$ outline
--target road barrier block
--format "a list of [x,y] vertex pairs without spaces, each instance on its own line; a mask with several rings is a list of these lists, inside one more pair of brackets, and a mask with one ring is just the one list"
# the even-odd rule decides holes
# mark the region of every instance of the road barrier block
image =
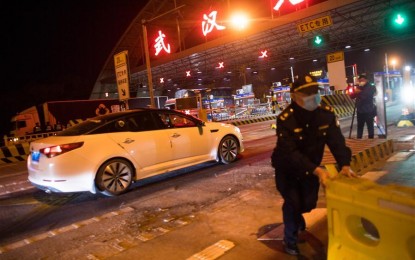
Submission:
[[349,259],[354,260],[385,259],[415,259],[415,188],[392,185],[382,186],[368,180],[360,178],[349,178],[341,177],[329,182],[326,188],[327,213],[329,237],[328,252],[328,259]]
[[345,94],[335,94],[333,95],[328,95],[322,96],[322,102],[323,104],[327,104],[333,107],[336,115],[341,118],[352,116],[354,108],[354,102],[350,97],[349,95]]
[[227,123],[237,126],[243,125],[260,122],[268,121],[273,120],[275,121],[277,115],[268,115],[270,116],[266,116],[254,118],[248,118],[243,120],[231,121],[227,121]]
[[387,159],[394,151],[393,147],[393,140],[388,140],[384,142],[364,150],[352,156],[351,165],[350,165],[352,170],[357,173],[360,173],[370,168],[374,164],[379,161]]
[[19,144],[0,147],[0,164],[6,163],[10,163],[20,161],[24,161],[27,159],[27,155],[30,153],[29,148],[29,143],[23,143]]

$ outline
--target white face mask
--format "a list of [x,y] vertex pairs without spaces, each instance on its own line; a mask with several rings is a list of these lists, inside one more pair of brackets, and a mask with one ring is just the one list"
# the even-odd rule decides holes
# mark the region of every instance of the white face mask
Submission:
[[321,97],[319,93],[316,94],[308,96],[301,96],[297,95],[296,101],[298,105],[305,109],[309,111],[314,111],[319,105],[321,101]]

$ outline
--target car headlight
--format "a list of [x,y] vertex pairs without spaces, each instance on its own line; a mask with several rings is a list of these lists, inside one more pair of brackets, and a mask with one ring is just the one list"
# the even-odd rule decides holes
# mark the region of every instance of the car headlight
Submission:
[[409,104],[415,101],[414,99],[415,97],[415,88],[408,86],[406,86],[401,89],[401,97],[403,102]]

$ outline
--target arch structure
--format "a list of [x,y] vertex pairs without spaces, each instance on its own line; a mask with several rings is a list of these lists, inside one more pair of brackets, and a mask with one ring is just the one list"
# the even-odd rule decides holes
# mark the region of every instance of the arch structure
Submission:
[[[171,90],[202,87],[240,86],[246,83],[246,70],[253,69],[257,71],[276,70],[292,66],[292,57],[298,62],[316,59],[325,62],[327,54],[341,50],[345,52],[379,46],[415,38],[415,26],[400,33],[392,32],[385,24],[385,16],[397,10],[415,10],[415,0],[306,0],[294,7],[290,1],[277,1],[283,3],[278,11],[273,10],[269,0],[214,0],[199,1],[189,0],[150,0],[138,13],[112,50],[101,70],[90,95],[90,99],[117,98],[117,89],[113,58],[116,53],[127,50],[130,74],[130,89],[131,97],[140,96],[148,96],[148,84],[143,29],[147,31],[154,95],[162,95]],[[233,29],[228,18],[233,11],[247,9],[251,15],[249,25],[243,30]],[[327,36],[327,43],[320,47],[310,46],[310,39],[318,35]],[[312,28],[312,21],[321,21],[322,17],[330,17],[331,25]],[[156,57],[155,50],[156,38],[161,38],[165,48],[159,49],[160,53]],[[266,49],[267,57],[259,58]],[[205,36],[202,31],[212,30]],[[353,47],[345,50],[346,44]],[[165,52],[168,46],[171,53]],[[219,68],[222,61],[223,68]]]

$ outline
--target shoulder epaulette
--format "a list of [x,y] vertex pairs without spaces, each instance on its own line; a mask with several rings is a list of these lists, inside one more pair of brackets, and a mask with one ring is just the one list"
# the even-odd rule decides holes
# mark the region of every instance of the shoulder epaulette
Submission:
[[285,121],[288,118],[293,114],[294,110],[292,107],[286,107],[288,108],[284,109],[278,117],[281,121]]
[[333,107],[332,107],[328,105],[320,105],[320,108],[326,111],[333,112],[334,112],[334,111]]

